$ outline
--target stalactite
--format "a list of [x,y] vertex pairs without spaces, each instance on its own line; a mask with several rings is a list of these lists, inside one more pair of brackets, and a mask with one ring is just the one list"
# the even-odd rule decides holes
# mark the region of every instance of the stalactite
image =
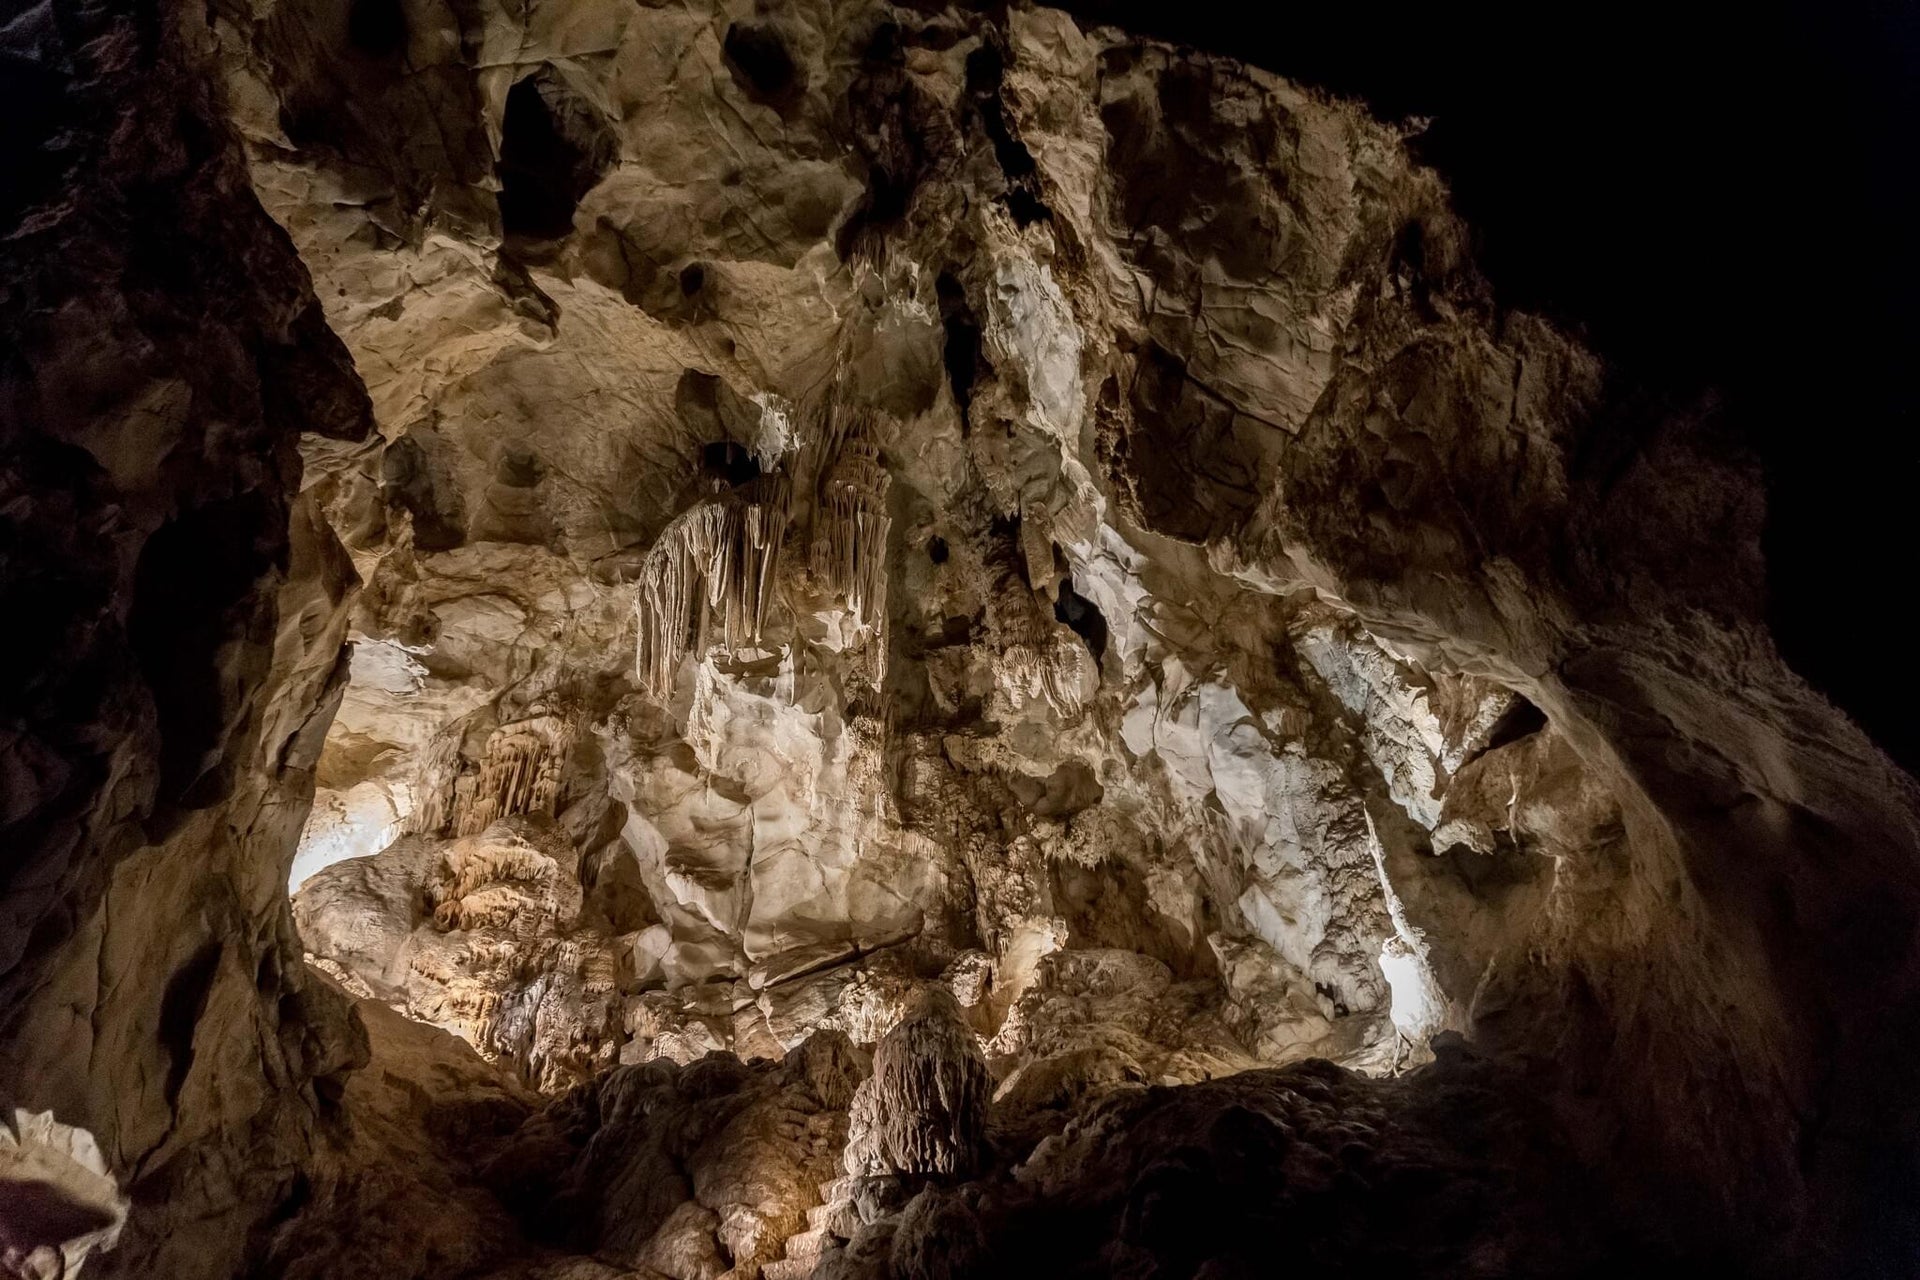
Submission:
[[559,799],[561,779],[576,734],[570,718],[544,714],[501,727],[490,736],[479,775],[463,775],[454,788],[451,834],[458,836],[476,835],[501,818],[531,813],[552,816]]
[[838,449],[822,480],[813,543],[813,572],[829,590],[845,599],[857,622],[873,632],[874,684],[884,679],[886,651],[886,556],[891,520],[885,505],[890,482],[868,423],[856,417],[828,434],[828,441]]
[[1077,646],[1063,645],[1054,637],[1037,644],[1016,643],[1008,646],[997,658],[995,667],[1004,687],[1019,693],[1029,700],[1043,698],[1063,717],[1070,720],[1078,717],[1085,708],[1079,685],[1079,663],[1083,656]]
[[791,508],[790,486],[784,477],[771,476],[700,503],[667,525],[641,565],[636,594],[636,674],[641,685],[663,699],[670,693],[681,658],[690,652],[704,654],[713,644],[716,621],[720,632],[717,642],[730,652],[740,645],[758,645],[763,633]]
[[507,925],[524,912],[551,919],[556,908],[554,883],[558,874],[555,860],[517,839],[512,843],[455,844],[443,851],[426,887],[426,900],[433,913],[436,927],[445,930]]
[[463,836],[477,834],[499,819],[527,813],[553,815],[559,803],[564,772],[578,729],[571,715],[545,713],[502,726],[488,738],[479,772],[461,772],[461,732],[442,733],[425,749],[416,778],[416,803],[403,828],[411,834]]
[[437,835],[446,831],[454,819],[457,783],[460,767],[460,732],[440,732],[421,754],[414,785],[414,807],[403,823],[405,833]]

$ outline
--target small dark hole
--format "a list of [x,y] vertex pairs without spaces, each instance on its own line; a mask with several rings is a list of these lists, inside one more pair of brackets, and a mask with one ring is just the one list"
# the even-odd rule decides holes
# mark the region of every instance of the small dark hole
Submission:
[[1009,210],[1013,215],[1018,226],[1027,227],[1038,221],[1051,219],[1051,210],[1041,198],[1024,189],[1016,187],[1007,192],[1005,198]]
[[705,270],[702,264],[696,262],[684,267],[679,276],[679,283],[683,295],[690,297],[700,292],[705,282]]
[[1004,74],[1004,61],[999,51],[990,44],[983,44],[968,55],[965,66],[966,86],[969,92],[976,94],[989,94],[997,92],[1002,83]]
[[294,1176],[285,1195],[267,1220],[267,1225],[279,1225],[295,1218],[312,1201],[312,1184],[307,1174],[298,1171]]
[[732,441],[717,441],[703,445],[702,460],[703,471],[708,475],[723,481],[731,488],[751,483],[761,475],[760,464],[745,447]]
[[496,461],[494,477],[496,483],[511,488],[534,488],[540,483],[544,475],[544,468],[539,458],[530,451],[510,449],[501,454]]
[[937,564],[945,564],[949,557],[949,548],[947,542],[940,535],[933,535],[927,543],[927,553],[932,563]]
[[1462,768],[1489,752],[1518,741],[1546,728],[1548,723],[1545,713],[1527,699],[1516,694],[1515,701],[1493,726],[1485,746],[1474,752],[1462,763]]
[[1531,735],[1545,728],[1548,722],[1545,713],[1526,698],[1517,696],[1514,703],[1496,724],[1489,737],[1487,750],[1492,750]]
[[915,187],[915,181],[911,176],[899,177],[882,165],[877,167],[871,179],[867,216],[873,224],[888,225],[904,218]]
[[900,26],[892,21],[883,21],[876,28],[861,56],[862,61],[884,65],[891,64],[901,55]]

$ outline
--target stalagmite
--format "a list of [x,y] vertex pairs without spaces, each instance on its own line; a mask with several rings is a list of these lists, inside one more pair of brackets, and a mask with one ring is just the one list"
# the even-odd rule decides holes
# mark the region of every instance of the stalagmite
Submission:
[[636,674],[641,685],[658,697],[668,696],[681,659],[689,653],[704,654],[715,642],[712,636],[716,614],[720,627],[719,644],[727,650],[760,643],[775,582],[790,509],[790,487],[785,477],[773,476],[701,503],[668,523],[641,566],[636,590]]
[[848,1174],[857,1177],[879,1177],[899,1174],[965,1176],[973,1172],[982,1155],[987,1116],[993,1085],[974,1035],[952,993],[934,985],[917,991],[905,1017],[880,1043],[874,1054],[874,1074],[860,1086],[853,1099],[845,1161]]

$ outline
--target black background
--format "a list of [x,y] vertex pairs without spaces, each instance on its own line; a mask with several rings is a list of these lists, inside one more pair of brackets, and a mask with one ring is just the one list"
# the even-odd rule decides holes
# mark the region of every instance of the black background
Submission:
[[1068,0],[1075,15],[1242,58],[1299,81],[1363,99],[1383,118],[1430,117],[1416,152],[1446,176],[1502,303],[1545,313],[1577,329],[1636,380],[1683,397],[1712,386],[1767,471],[1769,590],[1773,630],[1793,667],[1840,704],[1911,771],[1920,765],[1920,683],[1905,668],[1920,639],[1915,530],[1920,527],[1920,455],[1912,380],[1916,339],[1916,80],[1920,80],[1920,4],[1757,4],[1721,12],[1640,3],[1503,7],[1241,4],[1212,0]]

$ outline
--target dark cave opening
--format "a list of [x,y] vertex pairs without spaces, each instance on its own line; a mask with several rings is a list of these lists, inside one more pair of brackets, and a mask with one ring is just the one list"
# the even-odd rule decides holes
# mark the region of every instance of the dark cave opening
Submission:
[[500,143],[498,204],[505,235],[536,240],[554,240],[570,234],[577,206],[611,162],[615,146],[606,125],[549,71],[542,71],[518,81],[508,93]]
[[1081,636],[1097,661],[1104,659],[1109,635],[1109,624],[1095,604],[1076,591],[1071,579],[1062,579],[1054,606],[1054,617]]
[[806,83],[778,30],[771,26],[737,22],[729,27],[722,45],[723,55],[736,82],[754,100],[781,109],[789,107],[804,94]]
[[1528,699],[1516,695],[1514,703],[1494,725],[1484,750],[1490,751],[1527,737],[1546,728],[1548,722],[1545,713]]
[[734,441],[727,440],[707,443],[702,450],[702,470],[704,475],[713,481],[731,488],[737,488],[751,483],[761,475],[760,464],[746,447]]
[[973,387],[979,372],[981,345],[981,330],[977,319],[967,301],[963,287],[951,274],[944,273],[935,281],[944,330],[943,359],[954,398],[964,425]]
[[1462,768],[1488,753],[1521,740],[1547,728],[1548,720],[1544,712],[1528,699],[1516,694],[1513,702],[1493,725],[1483,746],[1469,754],[1461,763]]
[[405,50],[409,38],[409,29],[404,9],[400,0],[354,0],[348,15],[348,40],[356,50],[376,58],[388,57]]
[[966,62],[967,86],[1008,186],[1003,199],[1019,226],[1024,227],[1053,215],[1038,193],[1038,167],[1027,147],[1014,134],[1000,97],[1005,68],[1003,55],[991,44],[983,44],[968,55]]

